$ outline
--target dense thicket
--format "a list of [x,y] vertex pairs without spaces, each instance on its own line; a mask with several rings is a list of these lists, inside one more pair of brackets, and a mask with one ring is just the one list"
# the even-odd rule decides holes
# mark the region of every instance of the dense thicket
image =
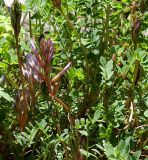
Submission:
[[74,160],[132,160],[147,159],[148,139],[148,127],[147,123],[148,113],[148,0],[78,0],[25,0],[15,0],[11,5],[10,1],[5,0],[5,3],[1,0],[0,5],[0,159],[12,159],[17,160],[21,159]]

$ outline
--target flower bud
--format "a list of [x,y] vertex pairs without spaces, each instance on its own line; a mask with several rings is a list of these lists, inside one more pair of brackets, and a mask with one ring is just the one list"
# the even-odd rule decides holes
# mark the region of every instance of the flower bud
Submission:
[[61,5],[61,0],[52,0],[54,6],[56,7],[60,7]]
[[112,56],[112,61],[115,62],[116,62],[116,56],[115,52]]
[[13,4],[11,8],[11,23],[14,30],[14,33],[17,38],[20,32],[21,26],[20,22],[21,20],[22,9],[21,11],[21,5],[17,2],[13,3]]
[[41,82],[41,79],[39,74],[38,74],[40,67],[39,68],[39,63],[37,59],[33,54],[30,53],[26,55],[26,63],[22,65],[22,67],[23,75],[29,80],[33,79],[32,80],[32,81],[36,80],[37,82]]
[[43,55],[45,66],[47,64],[48,66],[51,61],[53,57],[54,51],[54,45],[52,41],[50,40],[52,39],[48,39],[47,41],[43,38],[42,40],[41,38],[40,45],[41,51],[42,53],[42,57]]
[[132,38],[135,43],[137,41],[139,29],[140,29],[141,21],[137,18],[134,22],[132,28]]

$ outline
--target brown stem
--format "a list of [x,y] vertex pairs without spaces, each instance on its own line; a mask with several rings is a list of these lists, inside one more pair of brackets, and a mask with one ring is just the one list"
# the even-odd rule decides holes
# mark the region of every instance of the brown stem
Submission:
[[30,37],[30,38],[34,37],[32,35],[32,30],[31,17],[31,12],[29,10],[29,25]]
[[138,81],[140,77],[140,61],[137,59],[136,58],[135,65],[134,75],[133,84],[133,88],[136,84],[137,86]]
[[20,74],[22,85],[23,92],[25,90],[24,87],[24,81],[25,83],[22,69],[21,62],[22,60],[21,59],[19,51],[19,45],[18,36],[15,36],[16,42],[16,52],[18,60],[19,70],[20,70]]
[[[27,116],[27,100],[25,91],[25,87],[24,86],[25,82],[22,69],[21,62],[22,61],[20,56],[19,47],[19,34],[17,34],[16,36],[15,34],[16,46],[16,55],[17,53],[18,62],[20,73],[21,82],[22,86],[23,96],[24,104],[23,102],[24,111],[24,115]],[[22,132],[24,128],[22,128],[21,130]]]
[[53,99],[63,107],[66,112],[68,112],[68,119],[70,123],[74,126],[75,125],[75,121],[73,116],[71,114],[70,109],[62,100],[55,96],[53,96]]
[[55,96],[53,97],[55,101],[62,105],[62,106],[64,109],[65,110],[68,112],[69,112],[69,107],[63,102],[61,101],[63,100],[61,100]]
[[108,114],[109,100],[109,89],[106,85],[105,88],[103,98],[103,103],[104,109],[106,113],[106,117]]

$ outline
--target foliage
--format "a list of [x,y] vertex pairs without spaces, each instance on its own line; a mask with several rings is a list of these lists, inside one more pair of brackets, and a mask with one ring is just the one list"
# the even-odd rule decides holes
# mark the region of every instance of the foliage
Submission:
[[117,160],[131,160],[146,159],[148,144],[148,140],[147,136],[148,132],[147,124],[148,112],[148,51],[148,34],[147,25],[148,23],[147,0],[134,1],[126,0],[80,0],[55,0],[49,1],[33,0],[19,1],[15,0],[10,3],[0,0],[0,9],[0,159],[36,159],[63,160],[96,160],[100,159]]

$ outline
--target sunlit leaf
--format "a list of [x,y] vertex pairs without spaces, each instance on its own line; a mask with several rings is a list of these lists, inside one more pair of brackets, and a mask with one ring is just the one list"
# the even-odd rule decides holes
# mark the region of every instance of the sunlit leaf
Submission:
[[0,87],[0,99],[2,97],[3,98],[10,102],[14,102],[14,99],[10,97],[10,95],[2,90],[4,89]]

